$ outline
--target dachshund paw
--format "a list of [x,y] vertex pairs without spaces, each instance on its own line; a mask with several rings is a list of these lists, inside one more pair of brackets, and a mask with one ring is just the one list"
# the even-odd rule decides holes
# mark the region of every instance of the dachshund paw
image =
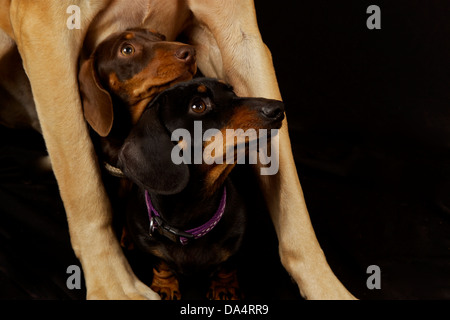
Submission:
[[215,275],[211,283],[211,285],[207,294],[207,298],[210,300],[239,300],[243,298],[243,296],[240,290],[238,280],[237,281],[236,269],[231,272],[227,272],[221,271]]
[[179,300],[181,299],[181,295],[179,291],[169,287],[160,287],[152,285],[151,288],[153,290],[157,293],[158,293],[162,301],[163,300]]
[[150,288],[160,295],[161,300],[181,300],[181,294],[179,288],[179,283],[177,279],[174,274],[170,271],[165,263],[161,263],[152,270],[154,274],[152,284]]

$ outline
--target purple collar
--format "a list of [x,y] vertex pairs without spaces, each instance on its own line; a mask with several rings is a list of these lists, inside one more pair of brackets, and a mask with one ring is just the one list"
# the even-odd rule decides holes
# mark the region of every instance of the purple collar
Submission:
[[204,236],[214,228],[221,219],[225,211],[226,201],[226,188],[224,187],[223,194],[218,209],[213,217],[207,222],[199,227],[184,231],[182,231],[169,225],[163,220],[161,216],[153,206],[150,196],[147,190],[145,192],[145,196],[150,224],[149,234],[152,236],[155,230],[175,242],[180,241],[181,245],[186,245],[190,239],[197,239]]

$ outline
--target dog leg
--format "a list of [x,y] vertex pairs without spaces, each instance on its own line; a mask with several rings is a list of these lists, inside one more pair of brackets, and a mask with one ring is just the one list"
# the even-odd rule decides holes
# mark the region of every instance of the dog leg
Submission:
[[[82,111],[77,79],[78,60],[82,44],[90,20],[106,5],[104,1],[13,1],[11,3],[10,17],[15,39],[31,84],[33,94],[44,137],[66,210],[73,249],[81,262],[85,275],[88,298],[107,299],[158,299],[157,295],[136,278],[124,256],[111,225],[111,208],[101,180],[99,169]],[[83,24],[80,30],[66,28],[66,8],[72,4],[77,4],[83,13]]]
[[[217,0],[213,2],[206,0],[189,0],[188,3],[198,23],[191,29],[192,42],[196,45],[199,67],[208,76],[215,76],[223,79],[233,85],[238,95],[245,96],[257,96],[281,100],[270,51],[262,41],[257,24],[253,0]],[[280,170],[275,176],[260,176],[261,184],[279,241],[279,250],[282,263],[298,284],[301,294],[307,299],[349,299],[353,298],[333,273],[328,264],[317,240],[308,213],[293,158],[287,127],[286,119],[279,133],[280,153],[279,152]]]
[[230,272],[228,272],[222,268],[214,277],[211,283],[207,296],[208,300],[239,300],[243,298],[240,292],[239,283],[237,277],[237,273],[235,269]]
[[165,262],[160,262],[153,270],[154,275],[151,287],[155,292],[159,294],[162,300],[180,300],[181,296],[179,288],[179,283],[175,275],[171,271]]

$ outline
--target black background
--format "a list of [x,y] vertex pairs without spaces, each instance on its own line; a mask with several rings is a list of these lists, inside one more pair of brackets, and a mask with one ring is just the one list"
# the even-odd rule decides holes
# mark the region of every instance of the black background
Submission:
[[[445,1],[316,1],[309,3],[301,1],[255,1],[261,33],[272,54],[282,95],[285,102],[293,151],[310,215],[319,241],[334,272],[349,290],[361,299],[450,299],[450,114],[450,3]],[[70,247],[64,213],[53,177],[36,174],[28,164],[46,151],[39,135],[0,128],[0,299],[79,299],[84,297],[86,289],[71,291],[65,285],[67,265],[78,263]],[[249,297],[276,298],[298,298],[297,290],[276,263],[276,241],[257,243],[255,264],[247,265],[243,273],[256,275],[260,283],[270,283],[269,290],[260,295],[250,292]],[[368,30],[366,9],[372,3],[381,7],[381,30]],[[381,269],[381,290],[369,290],[366,286],[368,265],[378,265]],[[274,266],[265,268],[269,259]],[[268,247],[271,254],[263,255]]]

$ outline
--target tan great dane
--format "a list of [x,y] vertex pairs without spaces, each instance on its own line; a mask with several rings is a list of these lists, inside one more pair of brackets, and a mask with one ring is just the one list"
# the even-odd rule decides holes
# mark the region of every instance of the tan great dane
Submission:
[[[137,0],[133,1],[115,0],[50,0],[42,1],[0,0],[0,55],[16,45],[23,60],[23,65],[29,79],[41,127],[66,210],[73,249],[82,264],[86,280],[87,299],[157,299],[158,295],[137,279],[124,256],[111,226],[111,208],[102,183],[99,168],[83,115],[77,78],[80,57],[87,57],[101,41],[113,33],[134,27],[157,30],[171,40],[183,33],[196,48],[199,67],[206,76],[219,78],[231,83],[239,95],[281,99],[270,52],[263,42],[257,24],[253,0]],[[332,272],[317,241],[307,210],[293,159],[286,120],[280,132],[280,168],[277,175],[269,176],[258,175],[279,241],[279,251],[282,263],[297,283],[301,293],[306,299],[346,299],[353,298]],[[80,29],[67,28],[68,9],[73,4],[80,8]]]

